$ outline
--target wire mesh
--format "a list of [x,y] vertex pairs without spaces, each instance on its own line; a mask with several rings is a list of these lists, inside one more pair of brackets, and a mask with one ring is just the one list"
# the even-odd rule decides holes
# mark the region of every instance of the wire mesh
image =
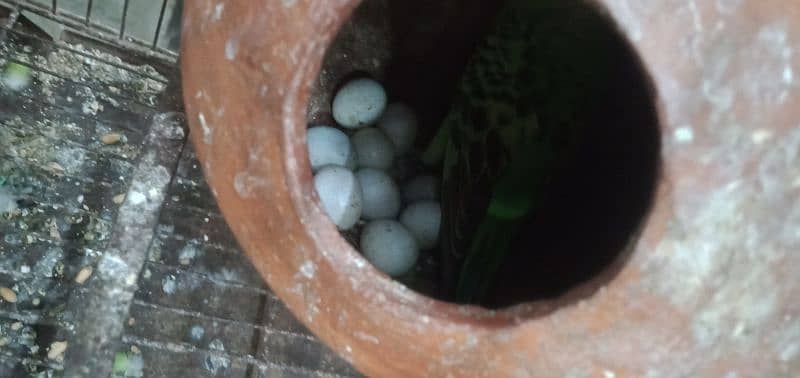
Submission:
[[142,0],[134,2],[127,0],[106,0],[102,1],[84,0],[0,0],[2,5],[51,20],[68,29],[118,46],[130,51],[134,51],[158,58],[168,62],[175,62],[178,57],[180,29],[180,16],[183,0]]

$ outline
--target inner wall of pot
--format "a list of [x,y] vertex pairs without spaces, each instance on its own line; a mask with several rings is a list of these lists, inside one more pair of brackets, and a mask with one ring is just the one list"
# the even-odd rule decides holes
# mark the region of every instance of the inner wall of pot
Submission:
[[[638,229],[649,211],[659,173],[660,135],[650,80],[638,57],[610,19],[596,6],[583,1],[533,0],[551,6],[548,17],[561,18],[566,26],[575,20],[575,12],[592,14],[592,21],[601,25],[604,60],[611,63],[610,69],[598,71],[598,75],[608,76],[603,87],[595,90],[588,105],[576,110],[575,114],[586,126],[581,129],[577,151],[569,161],[559,163],[553,179],[546,189],[546,202],[527,219],[486,298],[479,304],[493,309],[525,302],[556,298],[591,279],[593,285],[602,286],[605,281],[594,279],[602,275],[606,281],[623,265]],[[449,108],[464,69],[474,48],[489,27],[502,2],[469,0],[455,1],[364,0],[341,30],[328,50],[310,99],[307,116],[309,126],[335,124],[331,112],[331,103],[337,88],[354,76],[370,76],[383,84],[391,102],[400,101],[412,107],[420,119],[416,147],[421,150],[429,142]],[[439,289],[409,286],[423,294],[447,301],[453,301]],[[422,251],[419,259],[434,258]],[[354,245],[358,238],[344,235]]]

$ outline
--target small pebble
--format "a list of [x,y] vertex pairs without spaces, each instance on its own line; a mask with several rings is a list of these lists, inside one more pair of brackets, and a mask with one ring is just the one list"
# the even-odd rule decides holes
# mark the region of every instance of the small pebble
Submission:
[[41,302],[42,301],[38,298],[33,298],[31,302],[33,306],[38,306]]
[[85,266],[87,267],[82,268],[77,274],[74,279],[75,283],[82,284],[87,281],[87,280],[91,275],[94,269],[90,266]]
[[118,194],[112,198],[112,201],[116,204],[122,204],[124,201],[126,197],[126,195],[124,194]]
[[380,83],[374,80],[366,78],[359,78],[351,81],[342,86],[335,95],[332,105],[332,110],[333,116],[337,123],[347,128],[357,128],[369,125],[375,123],[383,113],[386,106],[387,99],[385,91]]
[[202,339],[204,335],[204,328],[198,325],[195,325],[190,328],[190,336],[194,341],[198,341]]
[[375,266],[382,271],[394,277],[400,276],[408,272],[415,264],[419,254],[418,247],[411,233],[401,224],[394,220],[376,220],[367,224],[363,230],[360,241],[360,245],[365,257]]
[[16,303],[17,301],[17,295],[14,291],[7,287],[0,287],[0,297],[6,301],[10,303]]
[[356,154],[347,135],[341,131],[335,128],[324,126],[319,126],[308,129],[307,140],[309,155],[309,159],[314,173],[326,165],[335,165],[345,167],[351,170],[355,168],[356,164]]
[[130,347],[130,351],[133,353],[138,354],[142,351],[135,345],[131,345]]
[[358,164],[359,167],[365,167],[385,170],[391,167],[395,156],[394,146],[387,136],[379,129],[375,128],[365,128],[357,132],[351,137],[351,141],[355,150]]
[[139,205],[143,203],[147,200],[147,197],[143,194],[139,192],[133,190],[130,194],[131,198],[130,202],[134,205]]
[[101,138],[102,143],[106,145],[111,145],[119,143],[122,138],[121,134],[117,133],[108,133],[110,134],[103,135]]
[[56,341],[51,344],[47,354],[47,357],[50,359],[55,360],[63,358],[63,355],[66,350],[68,345],[67,341]]
[[17,331],[18,330],[22,328],[23,324],[20,322],[15,322],[11,324],[11,330]]
[[131,317],[132,318],[129,318],[127,322],[128,326],[132,326],[135,325],[135,318]]
[[437,245],[441,223],[441,216],[440,203],[433,201],[421,201],[409,205],[402,213],[400,217],[400,221],[409,231],[413,235],[421,250],[427,250],[433,248]]
[[400,103],[393,103],[388,105],[383,115],[379,121],[378,126],[387,136],[392,142],[395,147],[398,154],[402,154],[408,151],[413,144],[417,133],[418,121],[414,111],[407,105]]
[[362,207],[361,218],[368,220],[391,218],[395,218],[399,213],[401,204],[399,190],[393,179],[387,174],[380,170],[369,168],[362,168],[355,174],[362,191]]
[[315,187],[322,203],[323,208],[331,219],[341,231],[349,229],[355,225],[361,215],[362,209],[362,190],[354,174],[345,168],[336,166],[328,166],[323,168],[315,175],[314,180]]
[[413,178],[404,185],[402,190],[403,198],[407,203],[411,203],[419,201],[425,201],[436,200],[438,197],[438,179],[431,175],[421,175]]

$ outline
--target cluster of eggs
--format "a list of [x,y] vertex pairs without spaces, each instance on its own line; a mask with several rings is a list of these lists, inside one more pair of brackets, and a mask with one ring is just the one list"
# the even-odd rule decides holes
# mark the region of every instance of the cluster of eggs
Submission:
[[421,250],[433,249],[437,244],[441,219],[440,205],[437,201],[437,179],[429,175],[418,176],[409,180],[400,188],[389,172],[399,158],[411,151],[419,124],[413,109],[402,103],[387,104],[387,95],[380,83],[368,78],[359,78],[348,82],[338,90],[332,103],[332,116],[340,128],[328,126],[315,126],[308,129],[307,139],[310,163],[314,172],[314,184],[326,213],[340,230],[350,230],[361,220],[367,222],[361,231],[359,246],[362,253],[374,266],[392,276],[400,276],[407,273],[415,264]]

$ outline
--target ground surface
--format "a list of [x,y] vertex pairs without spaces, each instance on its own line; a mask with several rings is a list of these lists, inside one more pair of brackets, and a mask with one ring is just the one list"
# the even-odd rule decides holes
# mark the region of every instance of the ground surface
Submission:
[[[146,65],[131,65],[97,45],[81,43],[79,36],[69,36],[70,43],[53,43],[21,21],[5,31],[0,44],[0,67],[15,63],[30,68],[31,84],[19,92],[0,82],[0,211],[7,210],[0,219],[0,364],[0,376],[60,376],[72,351],[81,341],[81,318],[74,315],[92,298],[90,288],[102,273],[112,245],[128,235],[121,235],[118,221],[129,215],[120,210],[138,203],[138,198],[165,198],[154,207],[152,232],[134,235],[136,239],[152,239],[143,250],[127,250],[127,254],[144,253],[142,268],[137,271],[129,317],[117,320],[122,326],[122,335],[110,335],[118,352],[107,360],[118,376],[176,377],[181,376],[267,377],[348,376],[357,373],[305,330],[263,283],[239,249],[220,214],[190,146],[185,145],[185,135],[179,133],[173,161],[160,162],[173,167],[162,193],[139,176],[147,172],[148,138],[154,116],[167,111],[180,111],[169,89],[169,72],[160,72]],[[102,141],[115,133],[121,141],[108,145]],[[0,25],[5,25],[7,12],[0,11]]]

